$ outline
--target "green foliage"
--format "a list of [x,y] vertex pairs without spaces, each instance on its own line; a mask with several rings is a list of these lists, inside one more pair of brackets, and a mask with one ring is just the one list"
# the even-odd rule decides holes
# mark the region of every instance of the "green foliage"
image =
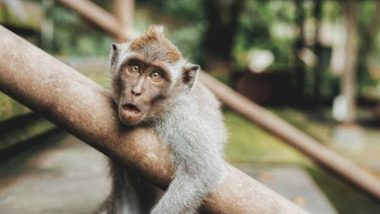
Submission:
[[204,11],[202,7],[202,0],[169,0],[165,1],[155,0],[142,0],[136,2],[137,6],[136,15],[136,21],[135,25],[137,26],[138,30],[142,32],[146,30],[147,26],[151,24],[164,24],[166,32],[171,41],[178,47],[186,58],[195,61],[199,61],[200,55],[202,36],[205,30],[205,25],[207,24],[204,19]]
[[341,181],[341,180],[326,172],[318,168],[312,167],[308,167],[308,173],[312,176],[314,180],[321,189],[338,212],[338,213],[351,214],[377,214],[380,209],[380,204],[363,193],[355,189],[350,185]]
[[[370,67],[369,63],[373,63],[373,61],[377,61],[378,57],[380,54],[379,49],[380,43],[378,39],[380,35],[373,29],[378,29],[376,25],[379,23],[375,22],[375,24],[373,18],[377,13],[375,2],[366,1],[359,4],[358,11],[359,16],[358,17],[358,31],[363,35],[358,37],[359,48],[357,72],[358,86],[358,90],[359,94],[368,97],[380,99],[378,88],[380,78],[374,78],[370,75],[369,71]],[[369,35],[371,31],[374,31],[374,35]]]
[[293,42],[293,38],[282,38],[272,29],[278,25],[282,24],[289,27],[293,26],[295,10],[291,1],[247,1],[244,9],[240,16],[239,30],[234,51],[235,59],[240,66],[245,66],[247,62],[245,61],[246,57],[242,57],[247,53],[247,51],[253,48],[266,49],[272,51],[275,57],[275,64],[289,65]]
[[[246,68],[248,51],[252,49],[263,49],[270,50],[274,55],[275,59],[274,64],[267,70],[289,70],[292,66],[294,55],[294,46],[298,33],[295,21],[297,12],[294,1],[273,0],[269,1],[253,0],[255,1],[245,1],[245,5],[239,17],[238,32],[234,42],[233,55],[235,70],[242,70]],[[202,62],[203,57],[202,53],[204,37],[209,23],[207,19],[204,4],[206,0],[141,0],[136,2],[136,12],[135,25],[139,31],[144,31],[148,25],[153,23],[165,25],[168,36],[179,48],[185,57],[193,61]],[[79,56],[98,55],[108,55],[112,38],[92,26],[89,22],[85,22],[77,14],[55,4],[53,8],[48,11],[48,17],[55,22],[54,43],[51,53],[61,55]],[[370,53],[365,55],[359,54],[358,85],[360,94],[372,97],[378,97],[379,80],[368,74],[368,58],[375,62],[380,55],[380,34],[376,34]],[[375,1],[359,1],[358,6],[358,15],[359,33],[363,33],[376,13]],[[323,8],[322,19],[332,24],[343,21],[343,8],[344,2],[334,1],[323,1]],[[326,69],[323,74],[321,84],[322,98],[328,100],[337,94],[338,88],[338,79]],[[314,1],[301,1],[304,9],[305,19],[309,28],[314,19],[313,14]],[[314,76],[312,68],[306,68],[305,90],[307,95],[313,94]],[[97,0],[94,2],[111,12],[112,6],[112,1]],[[285,36],[277,29],[284,28],[290,35]],[[364,37],[358,35],[361,43]]]
[[107,35],[99,30],[94,28],[82,19],[75,13],[64,8],[60,6],[54,6],[51,10],[49,17],[54,20],[55,27],[54,31],[53,52],[54,54],[63,55],[77,56],[100,55],[108,55],[110,48],[110,44],[112,43],[112,39]]
[[197,22],[201,21],[204,17],[202,4],[202,0],[167,0],[163,1],[159,0],[141,0],[136,2],[138,7],[148,7],[152,11],[154,11],[151,16],[156,16],[163,15],[177,18],[173,21],[191,22],[189,23]]
[[18,102],[12,99],[6,95],[0,92],[0,121],[10,118],[14,116],[22,114],[30,111],[30,110],[22,105]]
[[42,120],[38,120],[31,122],[27,124],[23,124],[19,126],[15,129],[9,132],[5,133],[0,133],[0,150],[14,145],[23,141],[27,140],[44,133],[55,128],[55,125],[54,125],[50,122],[46,120],[40,119]]

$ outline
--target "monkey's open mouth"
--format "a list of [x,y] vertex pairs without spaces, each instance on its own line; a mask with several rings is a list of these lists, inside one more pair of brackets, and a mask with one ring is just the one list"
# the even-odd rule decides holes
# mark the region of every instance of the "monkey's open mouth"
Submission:
[[142,111],[135,105],[131,104],[125,104],[121,107],[124,109],[122,110],[132,114],[138,114]]
[[120,120],[123,124],[132,125],[139,123],[144,118],[144,114],[142,110],[137,105],[129,103],[124,103],[126,104],[122,104],[119,108],[119,118]]

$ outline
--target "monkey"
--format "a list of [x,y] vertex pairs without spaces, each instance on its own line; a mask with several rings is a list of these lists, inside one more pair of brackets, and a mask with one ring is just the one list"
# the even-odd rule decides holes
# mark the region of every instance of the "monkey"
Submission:
[[222,179],[225,172],[224,159],[224,150],[226,139],[226,132],[218,100],[197,78],[201,66],[189,62],[183,58],[181,53],[175,45],[165,36],[163,26],[159,25],[151,25],[144,34],[128,42],[112,45],[109,74],[110,73],[112,97],[117,107],[117,114],[122,125],[134,127],[142,125],[152,127],[162,141],[168,145],[170,155],[174,168],[174,174],[172,180],[165,193],[159,198],[150,182],[120,164],[113,163],[111,168],[113,181],[111,193],[98,213],[106,213],[119,214],[123,213],[138,214],[142,213],[161,214],[188,214],[197,213],[206,195],[212,191]]

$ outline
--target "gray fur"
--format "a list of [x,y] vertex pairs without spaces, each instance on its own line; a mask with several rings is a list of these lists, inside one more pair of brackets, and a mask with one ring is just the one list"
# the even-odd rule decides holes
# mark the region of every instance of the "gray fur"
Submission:
[[[202,85],[197,80],[190,93],[179,95],[170,105],[170,109],[166,114],[162,116],[163,119],[154,124],[155,129],[164,142],[166,142],[171,150],[172,159],[176,167],[174,178],[166,192],[151,212],[153,214],[187,214],[196,213],[196,209],[200,206],[205,195],[213,189],[222,178],[224,170],[223,159],[224,144],[226,140],[226,133],[219,109],[219,104],[213,95]],[[157,194],[157,190],[152,187],[144,189],[144,192],[137,193],[136,189],[140,189],[144,186],[149,186],[153,185],[146,181],[138,183],[133,181],[139,178],[139,176],[114,162],[112,172],[113,180],[113,188],[110,198],[106,201],[101,213],[124,214],[139,214],[148,213]],[[150,203],[146,203],[147,195],[151,195]]]
[[[225,172],[223,156],[224,147],[226,140],[226,133],[220,109],[220,105],[213,94],[196,78],[196,71],[189,73],[185,82],[183,78],[183,68],[192,65],[181,59],[174,63],[169,61],[166,65],[170,70],[171,80],[171,90],[170,94],[161,105],[163,110],[160,115],[156,115],[148,124],[152,126],[163,142],[167,143],[170,150],[171,158],[175,167],[173,179],[165,193],[154,207],[152,206],[158,198],[157,190],[147,181],[132,171],[116,163],[112,163],[112,172],[113,182],[111,195],[98,211],[98,213],[119,214],[141,214],[150,212],[152,214],[189,214],[196,213],[206,195],[220,182]],[[120,88],[116,87],[119,67],[133,52],[129,49],[128,44],[118,45],[118,49],[111,57],[110,73],[113,80],[113,95],[116,103],[120,98]],[[198,70],[200,68],[193,65],[190,67]]]
[[173,161],[176,168],[174,178],[165,194],[151,212],[153,214],[171,214],[194,213],[201,203],[206,194],[211,191],[220,180],[224,172],[223,157],[224,144],[226,139],[225,130],[219,108],[219,104],[213,95],[202,85],[197,80],[190,93],[179,95],[171,105],[168,112],[163,116],[163,120],[156,124],[155,128],[164,142],[166,142],[171,150]]
[[149,213],[152,207],[157,201],[162,191],[157,188],[150,182],[146,179],[140,176],[132,170],[128,169],[124,166],[116,162],[110,160],[110,168],[112,180],[112,187],[111,192],[107,199],[102,205],[96,212],[98,214],[136,214]]

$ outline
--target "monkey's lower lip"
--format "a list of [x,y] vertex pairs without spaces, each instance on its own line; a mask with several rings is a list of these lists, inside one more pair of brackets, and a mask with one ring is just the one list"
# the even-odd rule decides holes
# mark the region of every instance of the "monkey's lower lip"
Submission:
[[136,105],[130,104],[124,104],[122,107],[123,111],[134,114],[138,114],[142,112],[141,111]]

